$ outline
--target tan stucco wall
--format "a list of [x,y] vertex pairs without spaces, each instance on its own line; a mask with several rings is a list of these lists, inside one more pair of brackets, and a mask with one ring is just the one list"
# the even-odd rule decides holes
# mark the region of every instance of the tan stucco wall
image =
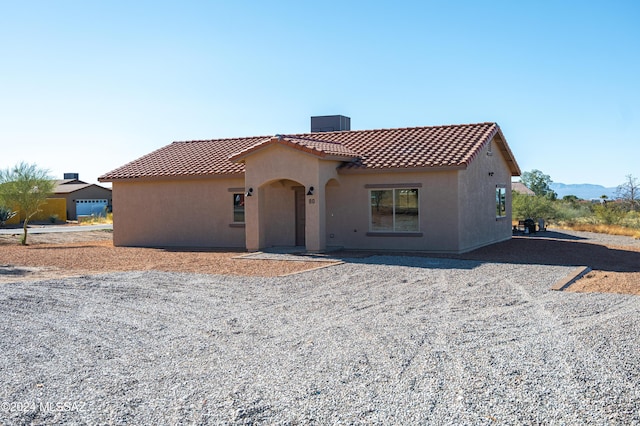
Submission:
[[167,247],[171,246],[208,247],[231,247],[244,248],[245,242],[244,227],[230,226],[233,222],[233,194],[228,188],[244,188],[244,179],[191,179],[148,182],[121,182],[117,181],[113,183],[113,196],[114,246],[144,246]]
[[[388,249],[392,250],[457,251],[458,236],[457,221],[457,170],[423,173],[374,173],[341,175],[339,186],[329,185],[327,189],[327,246],[334,246],[352,249]],[[383,185],[408,184],[410,183],[422,184],[419,190],[419,219],[421,236],[384,236],[369,232],[370,214],[370,189],[364,185]]]
[[[504,157],[497,145],[495,139],[482,150],[467,169],[460,172],[459,220],[460,224],[460,251],[469,251],[481,246],[510,239],[512,235],[511,228],[511,173]],[[505,186],[507,211],[505,218],[496,218],[496,211],[495,192],[498,185]],[[490,145],[492,155],[487,155]]]
[[251,251],[277,245],[295,245],[294,194],[291,187],[297,185],[304,186],[306,191],[313,185],[314,194],[305,198],[306,222],[306,248],[310,251],[325,250],[326,240],[324,187],[329,180],[337,178],[337,168],[341,162],[321,159],[313,155],[288,147],[277,145],[271,145],[263,150],[253,153],[245,158],[245,187],[254,189],[254,195],[246,200],[247,225],[246,230],[246,248]]
[[[314,187],[313,195],[305,196],[306,247],[310,252],[327,248],[409,250],[457,253],[510,238],[511,197],[509,168],[499,149],[493,144],[493,155],[489,157],[484,149],[466,170],[370,173],[339,173],[337,168],[341,163],[336,160],[328,160],[288,147],[273,144],[244,158],[246,174],[244,178],[192,179],[157,181],[113,182],[114,230],[114,245],[147,246],[238,247],[252,251],[274,246],[291,246],[295,244],[295,186]],[[411,234],[370,233],[370,185],[393,187],[415,183],[419,190],[419,231]],[[233,226],[232,192],[228,188],[237,188],[244,192],[252,188],[252,196],[245,198],[246,227]],[[506,186],[507,211],[505,219],[495,219],[495,189],[498,184]]]

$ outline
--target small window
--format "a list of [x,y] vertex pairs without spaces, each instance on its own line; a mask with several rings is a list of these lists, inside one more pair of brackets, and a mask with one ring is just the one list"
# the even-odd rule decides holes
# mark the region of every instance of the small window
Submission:
[[233,196],[233,223],[245,223],[245,195],[240,193],[234,193]]
[[496,218],[506,217],[506,191],[505,187],[497,187],[495,192],[496,196]]
[[399,188],[393,189],[370,190],[370,197],[371,202],[370,211],[370,230],[382,232],[415,232],[419,231],[419,214],[418,189],[412,188]]

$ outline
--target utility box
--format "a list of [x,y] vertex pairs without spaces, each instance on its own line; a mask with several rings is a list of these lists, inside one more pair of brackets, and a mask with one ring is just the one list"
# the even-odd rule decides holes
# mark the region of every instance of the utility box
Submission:
[[350,117],[339,115],[333,115],[329,116],[315,116],[311,117],[311,133],[320,132],[345,131],[350,131]]

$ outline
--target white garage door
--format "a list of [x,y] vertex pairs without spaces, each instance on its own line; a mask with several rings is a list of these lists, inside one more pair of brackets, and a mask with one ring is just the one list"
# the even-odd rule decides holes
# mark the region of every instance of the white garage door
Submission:
[[108,202],[106,199],[82,199],[80,200],[76,200],[76,214],[79,218],[79,216],[105,216],[107,208]]

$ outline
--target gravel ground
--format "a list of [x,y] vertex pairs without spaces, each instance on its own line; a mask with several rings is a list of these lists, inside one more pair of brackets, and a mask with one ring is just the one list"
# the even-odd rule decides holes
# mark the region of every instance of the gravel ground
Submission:
[[640,248],[640,239],[627,236],[615,235],[580,231],[576,231],[565,229],[558,229],[550,228],[548,232],[540,232],[528,235],[531,238],[548,238],[551,236],[561,235],[561,238],[573,237],[575,240],[592,243],[622,247],[633,247]]
[[571,266],[534,264],[520,265],[476,261],[409,257],[376,256],[295,275],[267,278],[159,272],[126,272],[0,285],[0,371],[0,423],[5,424],[371,424],[640,424],[640,297],[627,295],[553,292],[548,287],[571,271]]

